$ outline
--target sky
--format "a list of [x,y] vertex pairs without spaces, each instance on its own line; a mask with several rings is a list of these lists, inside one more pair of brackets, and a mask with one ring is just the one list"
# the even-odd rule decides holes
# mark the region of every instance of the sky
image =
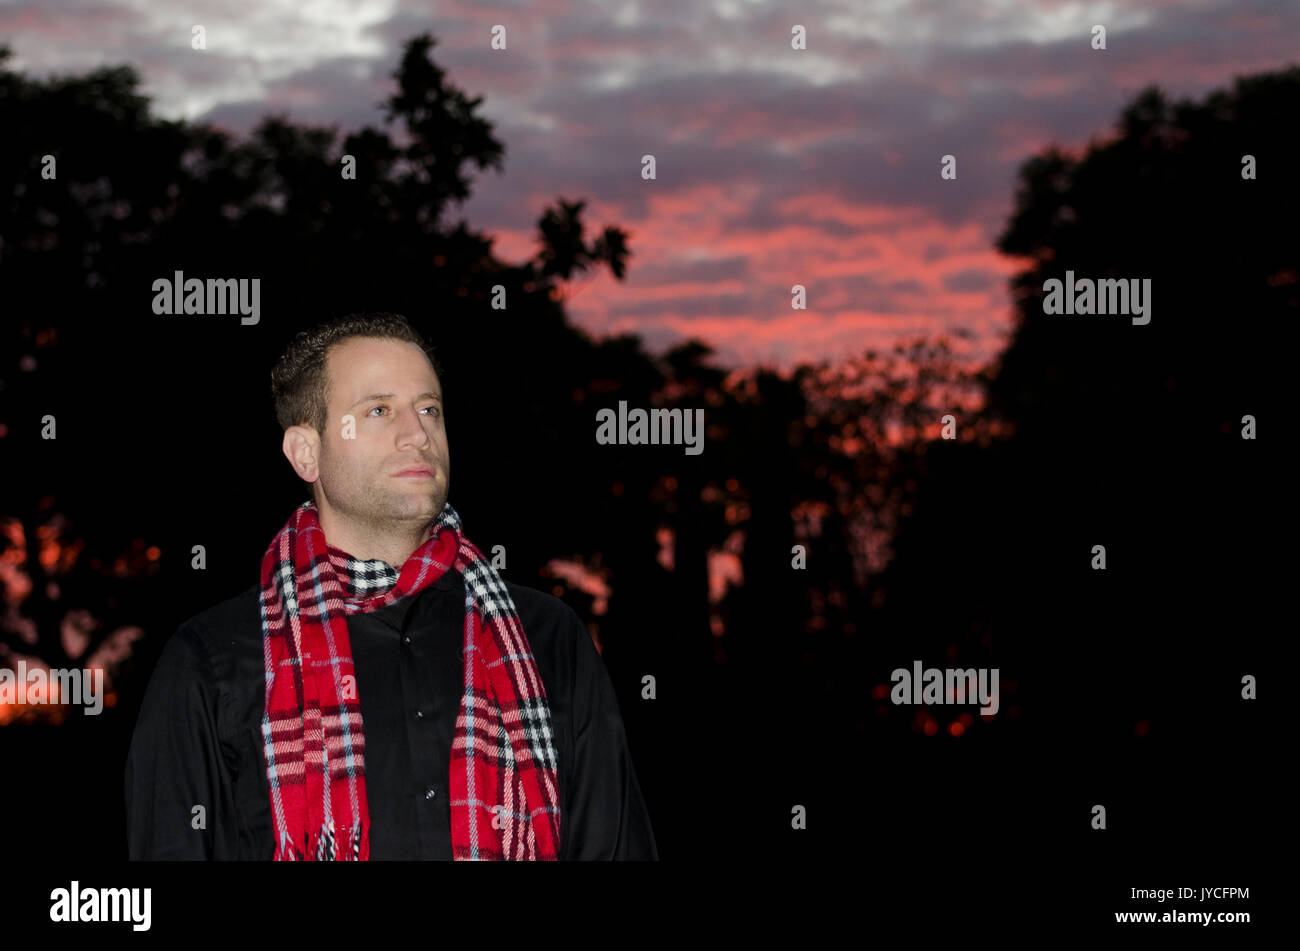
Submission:
[[[474,196],[449,216],[496,237],[495,253],[516,262],[536,252],[536,219],[560,198],[584,200],[589,239],[609,224],[627,229],[632,253],[626,281],[601,272],[577,278],[570,290],[569,317],[596,337],[635,331],[657,352],[694,336],[715,348],[717,363],[729,367],[840,360],[921,334],[969,333],[965,353],[978,363],[997,354],[1014,313],[1006,280],[1020,265],[992,247],[1010,214],[1019,164],[1051,144],[1073,153],[1110,135],[1124,105],[1153,82],[1172,99],[1200,98],[1240,76],[1300,63],[1300,4],[1297,0],[1090,2],[978,0],[784,0],[638,0],[438,3],[407,0],[200,0],[182,5],[146,0],[0,0],[0,39],[14,50],[9,66],[39,77],[131,62],[159,116],[204,121],[244,134],[267,112],[347,131],[380,124],[404,40],[427,30],[438,40],[431,57],[479,107],[506,151],[503,171],[475,172]],[[956,156],[957,180],[939,177],[944,154]],[[795,283],[807,287],[807,310],[790,307]],[[657,180],[643,181],[641,157],[655,155]],[[190,49],[193,25],[205,27],[207,50]],[[492,28],[505,26],[506,50],[491,49]],[[1107,50],[1091,48],[1095,24],[1105,26]],[[806,50],[790,45],[795,25],[806,28]]]

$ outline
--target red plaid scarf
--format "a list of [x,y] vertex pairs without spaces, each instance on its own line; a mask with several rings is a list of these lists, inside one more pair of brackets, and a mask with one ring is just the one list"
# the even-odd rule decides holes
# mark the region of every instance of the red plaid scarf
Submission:
[[313,502],[301,505],[265,552],[262,567],[261,613],[267,687],[262,725],[276,843],[275,860],[369,860],[369,820],[365,782],[363,725],[345,613],[368,612],[415,594],[453,569],[464,574],[466,598],[464,633],[465,688],[455,728],[450,765],[451,839],[456,860],[555,860],[558,854],[560,818],[556,758],[544,688],[516,611],[503,582],[478,549],[464,537],[458,515],[448,503],[432,525],[432,534],[398,570],[379,560],[361,561],[327,545]]

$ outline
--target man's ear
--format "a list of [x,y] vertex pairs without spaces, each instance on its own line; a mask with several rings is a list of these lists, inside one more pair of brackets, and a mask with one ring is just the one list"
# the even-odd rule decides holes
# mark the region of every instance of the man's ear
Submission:
[[297,425],[285,429],[282,445],[282,451],[300,478],[309,483],[315,483],[319,477],[320,447],[320,438],[313,428]]

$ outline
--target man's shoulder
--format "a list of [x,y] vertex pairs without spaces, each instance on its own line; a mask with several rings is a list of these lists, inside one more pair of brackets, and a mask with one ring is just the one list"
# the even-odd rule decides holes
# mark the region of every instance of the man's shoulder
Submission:
[[177,636],[200,640],[210,649],[221,641],[244,634],[260,632],[260,585],[255,584],[241,592],[217,603],[187,618],[178,629]]
[[232,656],[231,649],[241,645],[247,650],[253,649],[253,641],[260,636],[259,586],[255,585],[236,595],[227,598],[187,618],[179,624],[163,644],[159,660],[159,667],[220,672],[226,670]]
[[506,588],[518,614],[530,652],[537,661],[542,679],[549,693],[566,696],[575,688],[585,650],[595,651],[586,623],[572,606],[553,594],[528,586],[505,581]]
[[235,626],[260,625],[259,601],[260,595],[260,585],[254,584],[237,594],[227,598],[191,616],[183,624],[202,628],[221,629]]
[[528,623],[531,619],[535,628],[539,626],[557,630],[563,630],[574,621],[582,623],[575,610],[568,604],[552,594],[527,586],[502,579],[527,633],[531,633]]

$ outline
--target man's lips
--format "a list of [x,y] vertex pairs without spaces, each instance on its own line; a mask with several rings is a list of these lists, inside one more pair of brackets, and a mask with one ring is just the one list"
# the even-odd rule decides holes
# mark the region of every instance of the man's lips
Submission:
[[413,466],[394,474],[394,477],[413,478],[432,478],[434,474],[433,469],[427,466]]

